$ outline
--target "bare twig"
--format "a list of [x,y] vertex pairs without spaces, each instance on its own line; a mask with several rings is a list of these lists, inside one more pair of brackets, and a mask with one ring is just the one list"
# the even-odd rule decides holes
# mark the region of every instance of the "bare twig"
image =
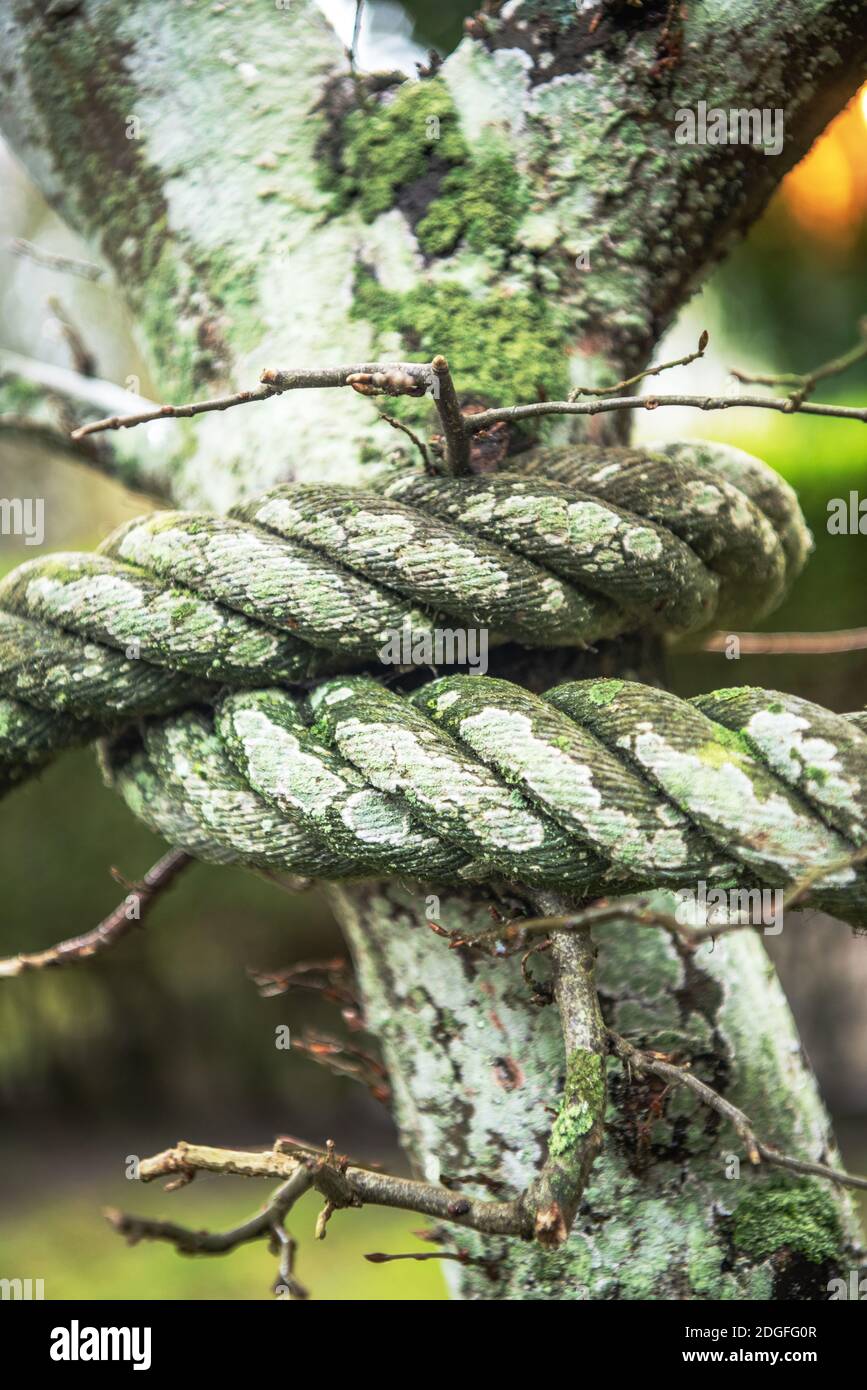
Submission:
[[381,419],[392,427],[404,433],[413,443],[421,454],[425,467],[428,472],[432,471],[433,465],[427,445],[402,421],[380,410],[379,414]]
[[357,69],[357,57],[364,7],[364,0],[356,0],[353,30],[349,49],[347,51],[350,68],[350,72],[355,76]]
[[[437,934],[448,938],[450,949],[472,948],[487,949],[494,955],[502,955],[502,946],[513,946],[522,950],[525,937],[538,935],[549,936],[556,932],[578,932],[613,921],[622,921],[644,927],[659,928],[678,938],[687,946],[695,946],[723,934],[757,926],[744,913],[726,922],[694,926],[679,922],[674,914],[650,907],[647,893],[615,899],[602,899],[578,910],[546,914],[536,917],[516,918],[470,938],[437,927]],[[816,884],[842,870],[853,867],[867,860],[867,846],[812,868],[787,889],[782,900],[782,911],[790,910],[804,901]]]
[[867,846],[863,846],[853,852],[828,863],[819,865],[804,875],[786,891],[783,900],[783,910],[790,909],[799,904],[808,896],[810,889],[827,877],[844,869],[853,867],[867,860]]
[[867,424],[867,409],[808,402],[803,403],[792,412],[785,398],[753,396],[678,395],[632,396],[617,398],[605,398],[583,402],[558,401],[540,402],[488,410],[465,418],[465,425],[471,435],[500,421],[519,421],[553,415],[589,416],[624,410],[654,410],[661,407],[687,407],[709,412],[739,408],[773,410],[781,413],[796,413],[857,421]]
[[235,1227],[222,1232],[195,1231],[170,1222],[126,1214],[112,1208],[106,1209],[104,1214],[110,1225],[133,1246],[143,1239],[169,1242],[181,1254],[224,1254],[253,1241],[264,1238],[271,1244],[275,1239],[281,1248],[281,1254],[278,1280],[291,1290],[297,1288],[296,1296],[305,1296],[292,1277],[293,1249],[286,1250],[286,1243],[291,1240],[282,1228],[285,1217],[295,1203],[311,1187],[311,1175],[303,1165],[298,1165],[276,1190],[262,1209],[251,1218]]
[[131,894],[136,900],[134,912],[127,896],[98,926],[83,934],[63,941],[50,948],[35,953],[22,953],[0,961],[0,978],[14,977],[29,971],[46,969],[89,959],[109,948],[141,923],[158,898],[170,887],[180,874],[192,861],[187,854],[179,850],[171,850],[149,869],[140,883],[131,885]]
[[467,1250],[462,1249],[455,1251],[410,1252],[392,1254],[380,1252],[372,1252],[364,1255],[365,1260],[377,1264],[381,1264],[405,1260],[422,1262],[432,1260],[453,1260],[465,1265],[476,1265],[489,1266],[492,1262],[480,1257],[472,1257]]
[[[783,896],[779,916],[803,903],[817,883],[842,870],[853,867],[867,860],[867,846],[827,863],[818,865],[806,873],[786,890]],[[716,923],[711,922],[693,927],[679,927],[685,943],[695,946],[721,935],[749,927],[756,929],[761,924],[740,918],[728,922]]]
[[445,460],[447,471],[456,476],[470,473],[470,440],[466,422],[454,387],[447,360],[440,354],[433,358],[431,365],[435,381],[433,395],[442,426],[445,443]]
[[355,1080],[366,1087],[375,1100],[388,1106],[392,1095],[387,1070],[377,1058],[355,1045],[327,1035],[310,1030],[300,1039],[292,1038],[292,1047],[334,1073]]
[[78,440],[102,431],[124,429],[166,418],[186,418],[205,413],[222,411],[238,405],[266,399],[277,393],[271,387],[262,386],[256,389],[176,406],[162,405],[123,416],[115,415],[91,422],[71,432],[71,439]]
[[456,1194],[445,1186],[388,1175],[338,1158],[330,1141],[325,1151],[288,1139],[277,1139],[269,1152],[224,1150],[181,1142],[175,1147],[140,1163],[140,1181],[208,1171],[287,1180],[300,1165],[309,1176],[310,1185],[324,1196],[326,1203],[316,1228],[320,1236],[333,1209],[371,1204],[407,1210],[490,1234],[535,1239],[545,1247],[559,1245],[567,1238],[589,1172],[601,1142],[605,1097],[605,1032],[593,979],[594,952],[588,932],[574,935],[555,933],[552,943],[555,993],[562,1021],[566,1060],[566,1080],[560,1110],[552,1132],[547,1158],[535,1181],[512,1201],[479,1199]]
[[702,643],[701,650],[712,652],[725,652],[732,636],[736,636],[741,654],[831,654],[867,650],[867,627],[831,631],[727,634],[721,631],[714,632]]
[[490,1234],[533,1237],[532,1217],[525,1213],[519,1199],[509,1202],[492,1202],[458,1195],[443,1186],[394,1176],[334,1160],[332,1155],[279,1140],[271,1151],[235,1151],[180,1142],[173,1148],[141,1161],[140,1181],[148,1182],[182,1172],[206,1171],[250,1177],[271,1178],[284,1182],[300,1169],[308,1176],[308,1184],[337,1206],[379,1205],[418,1213]]
[[842,374],[851,367],[867,359],[867,317],[863,317],[858,324],[860,341],[849,350],[807,373],[758,374],[754,375],[733,368],[731,375],[743,384],[788,385],[796,388],[787,396],[786,405],[788,412],[795,412],[813,391],[820,381]]
[[5,249],[16,256],[28,259],[46,268],[65,273],[70,273],[92,281],[99,279],[104,273],[102,268],[90,262],[46,251],[24,238],[11,238],[6,244]]
[[[164,418],[187,417],[271,398],[290,390],[350,386],[363,394],[422,395],[439,381],[439,391],[433,391],[445,433],[447,456],[453,460],[455,471],[464,471],[469,467],[470,437],[487,430],[499,422],[518,421],[554,415],[590,416],[623,410],[652,410],[667,406],[695,408],[706,412],[740,408],[753,408],[867,422],[867,409],[803,401],[794,408],[788,398],[752,396],[669,395],[613,397],[601,394],[594,400],[545,401],[465,413],[461,411],[447,370],[440,376],[429,363],[371,363],[320,369],[263,370],[259,387],[226,396],[176,406],[166,405],[94,421],[73,432],[76,439],[101,431],[123,429]],[[651,374],[676,364],[670,363],[651,370]]]
[[575,387],[567,398],[569,402],[576,401],[580,396],[601,397],[617,394],[617,392],[624,391],[645,379],[676,367],[689,365],[704,356],[709,340],[707,329],[701,332],[696,351],[677,359],[650,368],[608,387],[600,388]]
[[301,961],[281,971],[269,972],[248,969],[248,973],[263,998],[271,998],[294,990],[309,991],[320,994],[326,1002],[339,1006],[343,1020],[352,1031],[360,1031],[364,1025],[359,998],[352,973],[345,958],[340,957],[324,961]]
[[[163,418],[184,418],[263,400],[290,390],[299,389],[354,386],[357,391],[366,384],[375,388],[362,394],[422,394],[431,387],[432,373],[429,364],[407,363],[365,363],[322,369],[304,369],[281,371],[266,369],[261,374],[259,387],[229,395],[176,406],[164,405],[123,415],[113,415],[91,422],[74,433],[75,438],[108,430],[126,429]],[[365,383],[363,378],[376,376],[394,378],[393,386],[401,376],[408,379],[403,391],[389,388],[389,383]]]
[[488,946],[498,955],[503,953],[497,948],[502,944],[515,945],[522,950],[525,936],[541,935],[549,936],[554,932],[580,931],[612,921],[625,920],[643,926],[658,927],[677,935],[685,931],[672,915],[649,907],[646,897],[638,896],[612,900],[602,899],[589,906],[573,912],[551,913],[536,917],[518,918],[496,926],[472,938],[467,938],[440,930],[440,935],[450,936],[450,950],[469,946],[480,948]]
[[294,1267],[297,1250],[297,1243],[285,1230],[282,1224],[279,1220],[273,1229],[273,1239],[277,1246],[280,1254],[277,1277],[274,1287],[275,1294],[279,1294],[285,1289],[291,1299],[302,1301],[309,1297],[309,1291],[295,1278]]
[[821,1177],[840,1185],[860,1189],[867,1189],[867,1178],[852,1175],[824,1164],[807,1161],[785,1154],[757,1137],[746,1114],[697,1077],[685,1066],[675,1064],[661,1054],[643,1051],[635,1047],[616,1033],[609,1031],[608,1035],[611,1052],[624,1061],[636,1075],[651,1074],[663,1080],[670,1086],[685,1086],[704,1104],[732,1124],[744,1144],[750,1162],[757,1166],[762,1159],[771,1164],[800,1174]]
[[51,296],[48,300],[48,305],[59,327],[70,353],[74,370],[83,377],[92,378],[97,375],[97,365],[95,356],[87,347],[80,332],[72,322],[62,303],[57,297]]

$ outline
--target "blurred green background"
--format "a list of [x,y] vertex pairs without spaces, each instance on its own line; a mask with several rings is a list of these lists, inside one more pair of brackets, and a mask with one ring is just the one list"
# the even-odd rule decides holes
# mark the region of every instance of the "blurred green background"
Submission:
[[[115,1205],[197,1226],[231,1225],[260,1201],[258,1184],[204,1178],[175,1196],[125,1181],[126,1155],[150,1153],[182,1137],[231,1146],[258,1146],[281,1132],[334,1141],[356,1157],[401,1165],[389,1114],[361,1088],[274,1044],[277,1025],[342,1030],[334,1011],[312,999],[259,997],[245,971],[341,954],[341,938],[319,893],[289,897],[249,873],[195,866],[157,908],[144,929],[84,968],[23,977],[0,987],[0,1274],[45,1278],[47,1298],[266,1298],[273,1264],[257,1245],[218,1260],[183,1260],[166,1247],[127,1249],[100,1219],[100,1206]],[[703,326],[712,332],[706,359],[665,379],[669,390],[720,391],[732,365],[763,371],[804,370],[848,348],[867,305],[867,98],[858,98],[787,180],[760,223],[678,320],[659,349],[659,361],[689,351]],[[69,754],[2,808],[2,950],[35,949],[94,925],[122,897],[109,866],[134,880],[165,848],[102,785],[90,751]],[[736,444],[766,459],[797,488],[816,539],[816,554],[789,599],[765,626],[777,630],[853,627],[865,622],[865,538],[827,535],[827,501],[867,487],[867,443],[857,425],[759,413],[660,411],[636,418],[637,437],[649,440],[699,434]],[[771,945],[851,1167],[867,1169],[867,944],[841,925],[810,912]],[[7,150],[0,149],[0,344],[34,357],[66,364],[69,358],[46,300],[58,294],[86,331],[103,375],[121,382],[134,373],[149,390],[126,312],[108,285],[75,283],[2,251],[13,235],[70,255],[92,254],[52,213]],[[336,1216],[325,1242],[303,1241],[299,1275],[320,1299],[436,1299],[446,1296],[442,1270],[435,1262],[371,1266],[363,1251],[425,1249],[412,1234],[420,1219],[368,1210]],[[49,548],[91,548],[109,528],[149,504],[63,459],[0,441],[0,495],[45,496]],[[843,711],[864,705],[867,651],[822,657],[742,657],[681,651],[670,656],[670,685],[683,694],[740,682],[784,688]],[[432,44],[447,52],[474,6],[425,1],[411,5],[375,4],[365,26],[361,65],[411,64]],[[863,404],[867,396],[867,366],[825,387],[821,398]],[[32,553],[11,539],[0,537],[0,573]],[[348,36],[354,4],[324,4]],[[310,1234],[310,1203],[291,1222],[296,1233]]]

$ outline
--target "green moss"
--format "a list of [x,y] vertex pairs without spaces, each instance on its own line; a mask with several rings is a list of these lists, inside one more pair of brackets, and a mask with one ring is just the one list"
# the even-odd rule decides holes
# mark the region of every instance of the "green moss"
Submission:
[[751,762],[755,761],[748,739],[742,734],[720,725],[715,725],[713,739],[702,744],[698,750],[701,760],[712,767],[719,767],[730,761],[732,753],[745,758]]
[[196,272],[208,286],[210,296],[214,303],[231,321],[233,344],[237,350],[244,351],[253,349],[261,339],[261,302],[258,286],[258,273],[255,265],[243,263],[235,253],[216,251],[194,262]]
[[426,215],[418,224],[416,231],[421,248],[429,255],[446,255],[463,239],[472,250],[483,254],[497,248],[504,250],[512,245],[517,227],[529,201],[528,190],[516,171],[513,159],[504,149],[480,146],[469,162],[455,169],[444,178],[437,197],[431,204]]
[[736,1247],[759,1259],[769,1256],[786,1246],[814,1264],[839,1254],[842,1240],[839,1213],[829,1192],[812,1178],[794,1182],[780,1177],[751,1186],[739,1203],[734,1214],[733,1237]]
[[[478,296],[452,281],[428,283],[402,294],[384,290],[372,277],[364,275],[357,282],[352,314],[370,321],[382,334],[399,335],[406,352],[414,356],[446,355],[461,396],[503,406],[542,398],[543,387],[549,397],[558,398],[568,390],[567,347],[568,331],[564,315],[537,296],[493,290]],[[425,423],[429,418],[430,402],[408,398],[397,402],[393,412]]]
[[[809,780],[818,786],[824,786],[828,781],[828,773],[826,768],[815,766],[807,766],[804,770],[806,775]],[[797,754],[796,750],[792,750],[790,756],[797,761]]]
[[611,703],[617,696],[625,683],[624,681],[615,679],[601,679],[593,682],[588,688],[588,698],[592,704],[598,707],[603,707]]
[[[106,12],[98,35],[86,24],[55,26],[31,25],[25,55],[29,84],[44,120],[50,149],[66,185],[77,190],[80,208],[89,224],[103,228],[103,246],[110,257],[136,267],[138,280],[149,273],[159,258],[167,232],[167,209],[157,172],[150,168],[144,156],[144,139],[127,138],[136,103],[125,79],[123,44],[111,37],[111,11]],[[103,171],[109,162],[116,171],[115,178],[107,181]]]
[[549,1151],[552,1157],[561,1157],[571,1152],[582,1135],[586,1134],[601,1115],[605,1092],[602,1056],[584,1049],[576,1049],[568,1059],[566,1081],[558,1114],[553,1126],[549,1143]]
[[21,378],[12,376],[0,381],[0,412],[5,413],[27,415],[36,415],[43,404],[45,395],[43,388],[27,382]]
[[[338,167],[324,159],[319,166],[322,183],[334,196],[335,212],[355,204],[366,222],[400,204],[400,193],[429,178],[428,207],[415,227],[420,247],[429,256],[446,255],[462,240],[474,251],[485,253],[511,246],[519,219],[528,206],[529,194],[509,151],[491,136],[470,149],[461,132],[458,115],[445,84],[437,78],[421,82],[405,82],[390,100],[373,110],[354,110],[344,119]],[[413,201],[424,206],[424,189]]]
[[363,218],[369,221],[394,206],[397,190],[424,177],[434,156],[439,163],[456,164],[467,160],[467,148],[460,131],[457,113],[444,83],[438,79],[422,82],[407,82],[400,86],[391,100],[373,109],[365,108],[350,112],[343,122],[343,139],[338,168],[323,162],[320,173],[323,185],[335,194],[335,211],[356,202]]

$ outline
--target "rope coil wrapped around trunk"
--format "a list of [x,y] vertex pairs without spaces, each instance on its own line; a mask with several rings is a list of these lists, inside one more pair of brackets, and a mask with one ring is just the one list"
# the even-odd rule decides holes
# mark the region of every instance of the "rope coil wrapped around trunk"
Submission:
[[374,661],[393,633],[431,634],[442,621],[488,628],[492,637],[541,646],[581,645],[639,627],[678,633],[763,615],[779,603],[809,554],[810,540],[793,491],[758,460],[723,446],[672,445],[657,453],[611,449],[540,450],[521,459],[521,471],[455,480],[400,474],[384,492],[305,484],[281,486],[236,508],[229,518],[161,511],[125,524],[94,554],[61,554],[28,561],[0,584],[0,792],[67,746],[134,718],[162,714],[214,696],[222,686],[287,685]]
[[[507,681],[468,676],[443,677],[404,697],[364,675],[326,680],[302,700],[279,689],[227,693],[212,712],[196,710],[144,723],[138,737],[106,745],[105,766],[130,808],[167,839],[199,857],[328,878],[400,875],[448,884],[502,878],[583,897],[662,885],[788,886],[819,866],[840,864],[867,840],[867,741],[862,718],[837,715],[796,697],[744,687],[687,700],[626,680],[589,680],[564,684],[538,697]],[[847,864],[816,885],[811,900],[837,915],[859,922],[867,909],[867,874]]]
[[[402,473],[382,492],[309,484],[281,486],[236,508],[229,518],[161,511],[123,525],[92,555],[60,555],[24,563],[0,585],[0,767],[7,786],[66,743],[114,730],[104,749],[105,767],[132,809],[175,844],[200,857],[329,878],[395,874],[447,884],[501,878],[582,897],[664,884],[789,885],[817,866],[842,861],[865,841],[867,737],[856,721],[774,692],[735,690],[688,701],[629,682],[592,680],[561,685],[540,698],[502,680],[449,676],[404,697],[365,675],[325,678],[305,700],[285,687],[373,660],[394,632],[431,633],[443,617],[533,645],[578,645],[640,625],[677,633],[770,611],[803,565],[811,543],[792,491],[761,463],[733,450],[713,450],[714,472],[698,463],[692,446],[670,446],[665,453],[597,449],[536,451],[518,472],[453,479]],[[854,921],[867,911],[867,876],[849,865],[831,872],[814,890],[814,901]]]

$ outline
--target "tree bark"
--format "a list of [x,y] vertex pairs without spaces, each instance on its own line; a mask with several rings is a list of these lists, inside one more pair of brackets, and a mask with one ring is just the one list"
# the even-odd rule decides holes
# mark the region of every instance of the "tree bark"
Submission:
[[[481,20],[437,74],[411,86],[351,81],[342,48],[312,4],[223,6],[94,0],[73,7],[9,2],[1,4],[0,115],[5,133],[49,197],[110,263],[133,308],[158,390],[172,402],[254,385],[260,369],[445,352],[464,397],[499,404],[611,382],[643,365],[675,312],[855,88],[867,56],[867,17],[852,0],[690,1],[685,21],[669,4],[531,0]],[[683,1092],[659,1109],[656,1094],[611,1064],[609,1130],[571,1239],[557,1253],[503,1241],[496,1268],[450,1266],[454,1295],[469,1298],[825,1298],[828,1279],[851,1266],[855,1225],[847,1199],[815,1181],[734,1171],[738,1142]],[[425,929],[425,889],[381,884],[332,891],[359,968],[369,1017],[386,1050],[406,1152],[426,1177],[485,1175],[510,1197],[533,1177],[566,1071],[554,1010],[534,1006],[515,962],[471,962]],[[661,935],[623,924],[598,932],[599,976],[608,1023],[644,1045],[678,1051],[750,1116],[762,1137],[808,1159],[833,1156],[828,1124],[786,1005],[759,940],[742,934],[688,957]],[[370,483],[390,456],[412,448],[352,392],[304,392],[219,414],[152,427],[141,453],[179,504],[223,511],[241,496],[286,479]],[[787,140],[778,159],[741,146],[677,145],[675,112],[698,105],[783,110]],[[488,899],[450,892],[436,918],[448,929],[489,925]],[[606,669],[658,675],[657,654],[629,641],[603,652]],[[543,685],[570,671],[559,655],[518,660],[499,673]],[[560,420],[545,435],[568,439],[576,424]],[[461,1231],[460,1243],[478,1252],[482,1241]],[[594,674],[593,658],[580,657],[580,674]]]

